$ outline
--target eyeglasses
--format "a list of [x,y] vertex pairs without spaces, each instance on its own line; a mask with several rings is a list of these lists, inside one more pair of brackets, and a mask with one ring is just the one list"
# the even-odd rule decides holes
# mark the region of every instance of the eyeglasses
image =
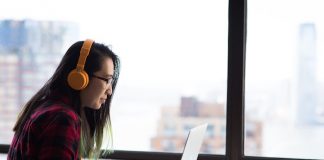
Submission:
[[100,77],[100,76],[93,75],[91,76],[99,79],[105,81],[107,85],[112,84],[114,80],[115,79],[111,77],[107,79],[107,78]]

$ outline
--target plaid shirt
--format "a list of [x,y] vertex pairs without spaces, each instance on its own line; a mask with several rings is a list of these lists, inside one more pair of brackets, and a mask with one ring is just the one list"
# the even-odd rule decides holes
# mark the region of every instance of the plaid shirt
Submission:
[[22,131],[19,135],[15,134],[10,147],[8,154],[7,160],[16,160],[35,159],[55,159],[66,160],[64,159],[74,160],[79,159],[79,155],[78,150],[80,138],[80,126],[81,124],[77,114],[71,109],[70,109],[61,103],[54,103],[47,107],[41,107],[35,110],[35,111],[25,123],[23,127]]

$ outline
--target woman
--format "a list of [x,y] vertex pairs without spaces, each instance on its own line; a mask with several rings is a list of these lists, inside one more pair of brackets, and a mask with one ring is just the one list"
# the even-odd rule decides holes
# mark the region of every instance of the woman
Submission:
[[23,108],[13,129],[15,133],[8,154],[8,160],[15,159],[79,159],[82,157],[87,157],[93,159],[99,158],[105,128],[108,132],[109,144],[112,144],[112,137],[110,115],[110,106],[119,75],[119,71],[120,65],[118,56],[113,53],[108,47],[102,44],[96,43],[90,40],[76,42],[67,51],[52,77],[46,83],[26,104]]

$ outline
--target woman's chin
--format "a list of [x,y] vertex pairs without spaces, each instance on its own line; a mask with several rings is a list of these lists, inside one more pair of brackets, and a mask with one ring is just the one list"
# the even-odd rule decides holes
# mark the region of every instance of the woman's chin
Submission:
[[101,105],[95,105],[97,106],[93,107],[93,109],[98,110],[101,108]]
[[88,106],[84,106],[91,109],[98,110],[101,108],[101,105],[96,104],[94,105]]

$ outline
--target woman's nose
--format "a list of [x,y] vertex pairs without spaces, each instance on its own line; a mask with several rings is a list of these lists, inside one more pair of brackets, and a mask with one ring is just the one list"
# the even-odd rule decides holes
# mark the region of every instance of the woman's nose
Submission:
[[109,85],[109,86],[105,93],[108,95],[111,95],[112,93],[112,85]]

